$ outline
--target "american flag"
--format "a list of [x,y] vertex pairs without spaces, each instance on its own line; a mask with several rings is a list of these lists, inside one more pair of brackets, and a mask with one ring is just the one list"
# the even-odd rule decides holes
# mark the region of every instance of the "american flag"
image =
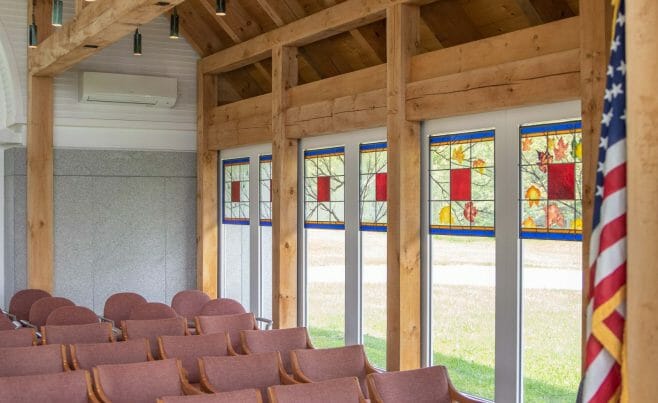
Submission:
[[604,402],[617,402],[622,398],[624,363],[624,336],[626,309],[626,264],[627,258],[626,235],[626,214],[627,210],[626,187],[626,74],[625,51],[625,0],[616,0],[615,5],[614,22],[609,64],[607,68],[607,82],[601,126],[592,235],[590,246],[590,266],[587,339],[585,363],[584,401],[593,403]]

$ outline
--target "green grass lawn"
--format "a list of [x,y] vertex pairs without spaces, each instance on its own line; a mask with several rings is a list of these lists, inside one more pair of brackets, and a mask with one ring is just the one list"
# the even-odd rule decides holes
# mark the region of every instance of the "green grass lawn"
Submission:
[[[553,290],[528,290],[524,298],[524,393],[526,402],[574,402],[580,375],[580,293],[575,291]],[[435,286],[433,292],[433,363],[447,366],[454,385],[462,391],[489,399],[494,399],[494,313],[495,297],[493,290],[485,287]],[[334,283],[313,284],[314,293],[309,293],[309,331],[315,346],[319,348],[340,346],[344,344],[343,312],[333,304],[322,303],[322,301],[335,301],[342,293],[342,284]],[[384,313],[385,299],[376,305],[373,298],[369,303],[364,302],[364,323],[369,323],[364,339],[368,359],[377,367],[385,367],[385,318]],[[385,295],[384,284],[364,284],[364,300],[373,295]],[[381,323],[367,318],[381,318]]]

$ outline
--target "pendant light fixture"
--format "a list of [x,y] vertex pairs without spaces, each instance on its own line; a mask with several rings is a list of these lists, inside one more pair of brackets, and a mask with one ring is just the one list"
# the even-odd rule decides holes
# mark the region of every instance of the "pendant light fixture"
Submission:
[[52,25],[56,27],[60,27],[62,26],[63,14],[63,0],[52,0],[52,10],[51,17]]
[[28,28],[28,48],[36,48],[38,44],[38,31],[37,26],[35,22],[35,16],[36,0],[33,0],[32,5],[32,13],[31,17],[32,17],[31,23]]
[[171,13],[170,22],[170,33],[169,38],[174,39],[178,39],[179,37],[179,16],[177,12],[177,8],[175,6],[172,15]]
[[226,0],[216,0],[216,15],[221,16],[225,16],[226,14]]
[[142,36],[140,32],[138,27],[135,32],[134,34],[133,43],[133,47],[134,55],[137,56],[141,56],[142,54]]

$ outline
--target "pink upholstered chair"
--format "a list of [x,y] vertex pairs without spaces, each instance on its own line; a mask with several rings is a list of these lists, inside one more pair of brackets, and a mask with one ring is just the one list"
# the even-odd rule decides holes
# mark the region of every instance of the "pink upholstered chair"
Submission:
[[259,330],[244,330],[240,332],[240,338],[242,350],[245,354],[250,354],[276,351],[280,352],[284,368],[288,374],[292,374],[292,367],[290,357],[290,352],[299,349],[312,349],[313,347],[306,328],[301,327],[297,328],[281,329],[263,331]]
[[287,375],[282,365],[280,356],[278,352],[265,353],[242,356],[212,357],[203,357],[199,359],[202,390],[213,393],[226,392],[244,389],[257,388],[266,396],[266,387],[283,384],[293,384],[297,382]]
[[129,316],[129,320],[148,320],[163,319],[174,318],[178,317],[177,313],[170,307],[166,304],[154,302],[143,304],[135,306],[131,311]]
[[189,386],[183,374],[180,360],[170,359],[169,360],[153,361],[141,363],[110,365],[101,365],[93,368],[94,380],[98,396],[102,402],[123,403],[152,403],[158,398],[164,396],[178,396],[186,394],[199,394],[203,393]]
[[184,317],[189,321],[193,322],[195,317],[201,313],[201,311],[205,304],[211,300],[209,296],[200,290],[185,290],[177,293],[172,299],[171,306],[179,315]]
[[16,292],[10,301],[9,313],[15,316],[17,320],[21,320],[28,321],[31,307],[33,303],[42,298],[48,297],[52,296],[48,292],[38,289],[27,289]]
[[30,309],[29,318],[29,323],[38,328],[45,325],[48,317],[52,312],[58,308],[66,306],[72,306],[76,305],[69,299],[60,297],[46,297],[38,300],[33,303]]
[[222,333],[227,333],[230,341],[230,347],[234,353],[241,354],[243,353],[240,341],[240,331],[245,330],[257,330],[255,319],[253,313],[242,313],[244,314],[209,316],[199,316],[195,317],[197,333],[201,335],[205,334]]
[[45,325],[82,325],[99,323],[99,318],[93,311],[88,308],[79,306],[63,306],[52,311],[48,316]]
[[280,386],[273,386],[268,388],[268,395],[271,403],[288,403],[311,402],[336,403],[360,403],[367,402],[363,395],[357,378],[353,377],[341,378],[314,383]]
[[36,345],[36,337],[35,330],[31,328],[20,328],[13,330],[6,330],[0,331],[0,348],[15,347],[27,347],[31,346]]
[[75,344],[70,346],[73,368],[77,370],[81,369],[86,370],[90,370],[94,367],[99,365],[118,364],[125,364],[152,361],[151,350],[147,339],[135,339],[122,342],[112,343],[84,344]]
[[41,375],[20,376],[0,378],[0,401],[4,402],[21,403],[48,402],[53,403],[97,403],[98,401],[92,389],[90,373],[86,371],[74,371],[64,373]]
[[372,402],[381,403],[393,402],[398,403],[413,403],[421,401],[431,403],[450,403],[454,402],[467,403],[476,403],[485,401],[468,397],[458,392],[452,384],[444,365],[405,371],[369,374],[366,379]]
[[213,300],[208,301],[202,308],[198,316],[224,315],[242,314],[247,312],[240,302],[229,298],[218,298]]
[[47,345],[49,346],[0,348],[0,377],[31,375],[45,374],[63,372],[68,370],[68,365],[66,357],[65,349],[63,345]]
[[187,335],[187,325],[185,319],[180,317],[174,317],[176,318],[149,320],[127,320],[122,322],[123,335],[125,340],[139,339],[144,338],[148,339],[151,349],[152,356],[157,359],[159,358],[158,344],[157,339],[158,336],[183,336]]
[[148,303],[145,298],[138,294],[130,292],[123,293],[118,293],[111,296],[105,301],[103,316],[107,319],[113,321],[115,327],[120,327],[121,321],[129,319],[130,313],[135,306]]
[[12,330],[16,329],[16,325],[14,323],[9,317],[3,314],[0,314],[0,331],[8,330]]
[[114,342],[114,337],[112,331],[112,327],[110,323],[91,323],[93,324],[69,325],[58,326],[52,325],[46,325],[41,328],[42,340],[42,344],[64,344],[101,343]]
[[246,389],[238,391],[191,396],[168,396],[157,400],[157,403],[262,403],[262,399],[260,391],[255,389]]
[[291,358],[293,371],[295,379],[302,382],[314,382],[347,377],[358,377],[364,395],[368,398],[368,392],[366,386],[366,375],[378,372],[368,361],[362,344],[342,347],[325,349],[313,349],[295,350],[291,352]]
[[215,334],[201,335],[192,337],[188,336],[162,336],[158,337],[159,354],[162,359],[174,358],[180,359],[187,376],[189,382],[194,385],[200,383],[200,379],[198,359],[205,356],[225,356],[229,355],[228,340],[225,334],[217,333]]

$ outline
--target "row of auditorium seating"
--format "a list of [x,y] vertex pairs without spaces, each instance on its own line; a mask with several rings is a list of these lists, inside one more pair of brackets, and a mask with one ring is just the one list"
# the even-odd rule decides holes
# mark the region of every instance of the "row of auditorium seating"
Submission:
[[[198,301],[176,310],[163,304],[148,304],[145,300],[131,308],[139,315],[128,314],[121,322],[124,341],[115,343],[110,322],[78,325],[46,325],[41,327],[43,347],[13,347],[0,348],[0,376],[2,381],[27,376],[43,376],[56,372],[90,372],[84,376],[88,401],[139,402],[170,395],[213,393],[192,398],[198,401],[286,401],[304,402],[363,401],[370,396],[373,401],[421,401],[416,398],[405,400],[384,398],[391,392],[386,387],[373,395],[378,376],[403,373],[380,373],[369,364],[362,345],[328,349],[314,349],[305,328],[260,331],[253,314],[247,313],[236,300],[211,300],[198,291],[191,291]],[[439,394],[450,401],[477,401],[458,393],[452,386],[443,367],[435,367],[433,371],[443,371],[437,379],[428,378],[431,387],[425,386],[419,389],[431,392],[423,401],[440,401]],[[29,328],[0,332],[0,347],[5,339],[23,340],[21,345],[30,346],[36,344],[35,330]],[[334,387],[305,387],[337,379],[357,385],[358,393],[338,398]],[[168,366],[170,375],[176,372],[176,382],[171,375],[162,385],[177,386],[176,390],[168,390],[153,379],[160,366]],[[420,374],[409,378],[390,393],[395,395],[406,386],[414,385]],[[288,401],[284,396],[297,390],[308,398]],[[214,301],[212,316],[198,314]],[[239,395],[219,397],[229,391]],[[193,320],[195,333],[188,329]],[[410,389],[417,392],[419,384]]]

